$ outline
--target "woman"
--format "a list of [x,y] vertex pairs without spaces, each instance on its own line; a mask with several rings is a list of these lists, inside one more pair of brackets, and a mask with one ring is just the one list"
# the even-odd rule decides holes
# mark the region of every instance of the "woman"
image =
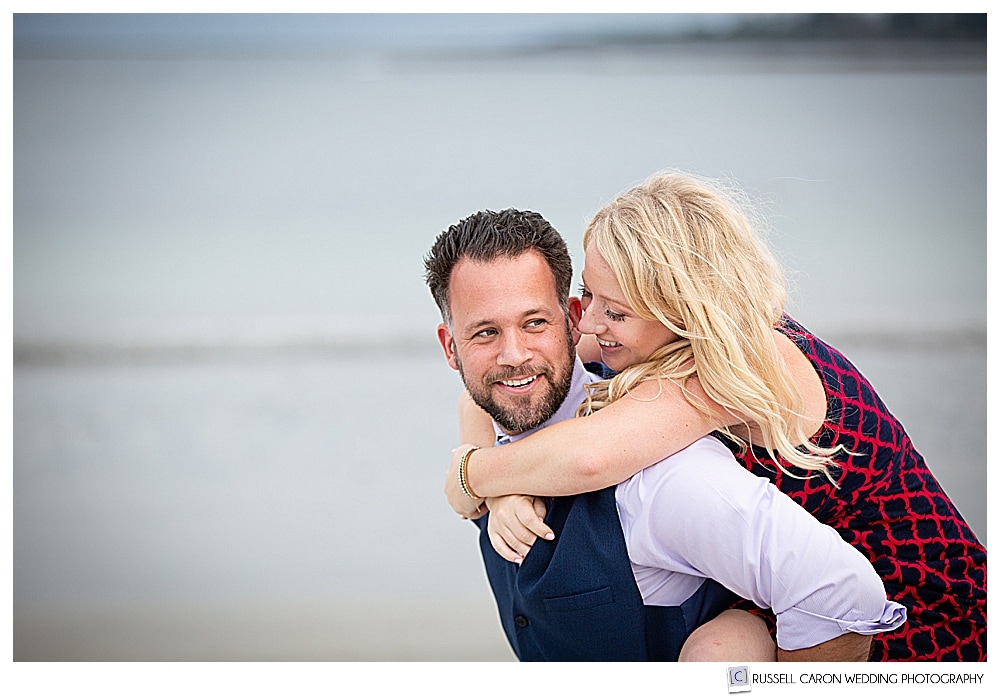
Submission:
[[[503,448],[476,451],[466,462],[466,484],[482,497],[519,493],[559,497],[614,485],[713,431],[723,438],[748,470],[770,480],[823,523],[830,525],[869,559],[884,582],[889,598],[906,606],[909,621],[902,629],[874,636],[872,660],[986,660],[985,551],[871,386],[849,361],[783,313],[785,293],[781,272],[739,204],[717,187],[687,174],[657,174],[600,210],[585,232],[584,313],[579,330],[596,337],[603,362],[618,375],[594,389],[582,411],[592,416],[565,421]],[[474,515],[479,502],[464,497],[458,486],[457,463],[466,448],[458,448],[446,484],[450,503],[461,515]],[[511,553],[524,554],[537,521],[526,520],[528,525],[499,533]],[[637,320],[655,320],[664,328],[658,339],[631,331]]]

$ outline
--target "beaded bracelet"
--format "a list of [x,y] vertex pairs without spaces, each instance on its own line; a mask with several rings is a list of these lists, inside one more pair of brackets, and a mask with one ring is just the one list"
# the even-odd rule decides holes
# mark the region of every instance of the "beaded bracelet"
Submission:
[[478,447],[470,447],[463,455],[460,461],[458,473],[460,487],[465,495],[471,499],[477,499],[482,498],[474,494],[469,484],[467,470],[469,458],[473,452],[479,449]]

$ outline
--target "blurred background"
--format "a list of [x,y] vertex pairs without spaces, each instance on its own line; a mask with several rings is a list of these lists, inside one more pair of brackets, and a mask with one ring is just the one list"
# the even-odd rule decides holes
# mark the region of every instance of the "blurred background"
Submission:
[[511,661],[477,552],[475,528],[452,514],[440,490],[457,433],[454,413],[461,382],[441,357],[434,332],[439,316],[422,280],[422,257],[440,231],[476,210],[515,207],[540,211],[566,236],[577,267],[582,266],[581,234],[591,215],[618,193],[664,167],[734,180],[756,198],[771,221],[770,242],[790,271],[793,315],[850,356],[881,392],[979,537],[986,543],[986,15],[352,14],[304,15],[13,15],[13,657],[15,661],[151,660]]

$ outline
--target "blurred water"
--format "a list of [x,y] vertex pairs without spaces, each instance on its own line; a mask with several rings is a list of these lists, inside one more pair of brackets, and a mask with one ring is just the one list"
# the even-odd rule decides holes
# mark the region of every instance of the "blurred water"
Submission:
[[[14,658],[20,660],[509,660],[481,567],[473,527],[453,516],[441,496],[442,473],[456,434],[452,416],[459,382],[440,357],[427,352],[413,357],[286,357],[141,365],[21,366],[14,369]],[[847,344],[846,348],[906,425],[937,476],[985,543],[986,539],[985,347],[893,349]]]
[[584,222],[603,202],[657,169],[674,166],[714,176],[729,176],[771,203],[775,245],[794,270],[803,319],[923,326],[929,319],[982,324],[985,316],[986,72],[843,70],[837,63],[795,71],[790,61],[752,72],[738,56],[706,68],[673,56],[597,54],[460,62],[349,58],[338,60],[17,60],[14,65],[14,334],[21,339],[115,338],[156,341],[182,334],[204,342],[250,330],[329,336],[423,333],[436,316],[421,282],[420,260],[436,232],[477,209],[514,206],[539,210],[566,236],[577,259]]
[[505,59],[400,61],[379,56],[316,60],[14,60],[13,574],[14,659],[232,659],[429,660],[509,659],[479,563],[471,526],[452,517],[440,493],[446,457],[456,438],[453,415],[459,382],[438,354],[432,331],[439,318],[421,279],[421,259],[438,231],[477,209],[513,206],[540,210],[567,238],[578,263],[582,230],[590,214],[619,191],[663,166],[734,178],[770,203],[774,244],[796,275],[795,309],[800,320],[841,345],[873,380],[984,542],[986,538],[986,70],[869,65],[855,59],[783,60],[714,54],[587,52]]
[[[444,638],[462,631],[487,638],[502,658],[508,655],[490,614],[472,526],[457,519],[442,501],[443,469],[457,436],[453,417],[458,380],[442,359],[426,355],[404,360],[357,357],[339,362],[323,358],[160,365],[17,368],[14,379],[14,535],[16,658],[31,659],[366,659],[451,658],[480,658],[474,642],[460,649]],[[445,626],[437,642],[416,635],[427,614]],[[394,621],[397,627],[358,646],[358,634]],[[219,630],[242,623],[256,629],[247,636]],[[468,610],[475,625],[464,629],[459,619]]]

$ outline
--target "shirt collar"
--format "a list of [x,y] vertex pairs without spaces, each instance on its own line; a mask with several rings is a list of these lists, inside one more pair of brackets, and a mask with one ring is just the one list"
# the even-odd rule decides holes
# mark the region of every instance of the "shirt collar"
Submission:
[[600,379],[586,370],[581,360],[577,357],[574,361],[573,374],[570,388],[564,401],[553,415],[539,426],[525,432],[513,435],[508,435],[494,422],[494,428],[497,436],[496,445],[500,445],[518,440],[531,434],[547,426],[575,417],[576,410],[586,399],[586,385]]

